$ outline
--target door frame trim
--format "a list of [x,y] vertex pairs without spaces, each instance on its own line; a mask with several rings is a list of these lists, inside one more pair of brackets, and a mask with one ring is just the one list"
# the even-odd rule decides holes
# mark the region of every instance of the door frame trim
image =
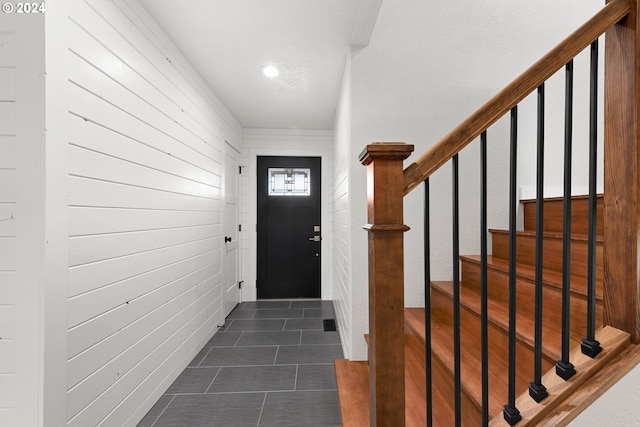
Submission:
[[244,280],[242,291],[243,301],[255,301],[257,297],[256,283],[257,275],[257,156],[266,156],[321,157],[321,177],[322,181],[321,192],[321,233],[323,237],[321,244],[321,291],[322,299],[329,300],[333,298],[332,249],[331,241],[332,231],[330,227],[332,215],[328,201],[334,200],[332,194],[333,160],[331,154],[333,146],[333,135],[331,131],[319,131],[313,135],[313,145],[304,141],[312,138],[302,136],[293,138],[294,142],[290,142],[292,136],[281,138],[267,134],[269,141],[279,140],[282,142],[267,144],[263,147],[251,146],[244,141],[243,161],[246,168],[241,177],[243,186],[248,190],[248,194],[242,194],[243,203],[241,208],[243,227],[243,245],[242,260],[243,270],[241,280]]

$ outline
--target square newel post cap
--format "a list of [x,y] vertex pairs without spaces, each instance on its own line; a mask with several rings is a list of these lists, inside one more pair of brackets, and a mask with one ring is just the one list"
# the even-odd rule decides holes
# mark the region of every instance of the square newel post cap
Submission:
[[369,164],[374,160],[378,159],[393,160],[403,160],[409,157],[414,150],[414,145],[400,142],[388,142],[384,143],[380,142],[375,142],[366,146],[359,156],[360,162],[365,166]]

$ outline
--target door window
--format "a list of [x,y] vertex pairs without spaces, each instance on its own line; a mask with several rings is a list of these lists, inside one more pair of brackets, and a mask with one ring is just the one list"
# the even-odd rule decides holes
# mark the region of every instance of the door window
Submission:
[[268,196],[310,196],[310,169],[306,168],[268,168],[269,189]]

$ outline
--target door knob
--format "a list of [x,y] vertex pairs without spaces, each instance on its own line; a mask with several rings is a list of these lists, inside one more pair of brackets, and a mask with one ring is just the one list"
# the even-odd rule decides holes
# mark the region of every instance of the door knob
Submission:
[[310,241],[314,241],[318,242],[321,241],[321,236],[317,235],[312,237],[311,238],[310,236],[308,240]]
[[231,242],[232,241],[232,237],[227,236],[226,235],[224,239],[225,243]]

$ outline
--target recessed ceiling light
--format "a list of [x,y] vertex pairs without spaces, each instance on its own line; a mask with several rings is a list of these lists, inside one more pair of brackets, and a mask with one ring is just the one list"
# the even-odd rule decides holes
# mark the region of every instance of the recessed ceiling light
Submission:
[[271,65],[266,65],[261,68],[264,75],[272,78],[276,77],[280,74],[280,70],[276,67]]

